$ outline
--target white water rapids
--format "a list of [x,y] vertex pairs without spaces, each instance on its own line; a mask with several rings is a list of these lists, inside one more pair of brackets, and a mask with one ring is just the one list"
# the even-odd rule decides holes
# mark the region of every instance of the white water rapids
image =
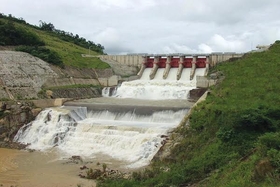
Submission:
[[128,82],[124,82],[117,88],[111,92],[109,87],[103,89],[102,93],[103,97],[107,97],[112,96],[110,97],[127,98],[132,98],[148,100],[155,100],[178,99],[188,99],[188,95],[190,90],[196,88],[196,76],[204,76],[205,68],[200,68],[196,69],[195,74],[192,80],[190,80],[191,68],[184,68],[180,79],[177,81],[177,74],[178,68],[171,68],[169,72],[168,76],[164,81],[163,76],[164,68],[160,68],[158,69],[154,79],[150,80],[149,75],[153,68],[146,68],[143,73],[143,74],[139,80],[130,81]]
[[[45,151],[49,151],[54,149],[60,153],[62,158],[78,155],[82,157],[99,159],[98,156],[105,155],[117,160],[124,161],[127,163],[124,167],[133,168],[137,168],[148,165],[162,145],[165,138],[169,131],[177,127],[181,120],[187,113],[189,109],[180,110],[175,112],[170,110],[152,112],[150,115],[138,115],[131,111],[124,113],[112,113],[107,110],[101,111],[93,111],[89,110],[85,107],[59,107],[57,108],[48,108],[42,111],[34,121],[22,127],[15,136],[14,141],[29,144],[30,149]],[[149,76],[152,68],[146,68],[141,78],[135,81],[125,82],[117,89],[113,91],[113,97],[122,99],[125,105],[126,100],[122,98],[132,98],[144,100],[160,100],[164,103],[166,99],[178,100],[178,102],[188,98],[188,91],[196,87],[196,78],[190,81],[190,68],[184,69],[180,80],[176,81],[177,71],[178,68],[171,68],[167,79],[163,80],[162,76],[164,69],[159,69],[154,79],[150,81]],[[197,69],[195,75],[204,76],[205,68]],[[103,96],[108,96],[109,89],[103,89]]]
[[98,154],[108,155],[117,160],[123,160],[130,164],[125,167],[134,168],[138,168],[142,166],[148,165],[153,157],[162,145],[163,138],[162,135],[166,135],[168,131],[176,127],[182,118],[187,112],[187,110],[181,110],[176,112],[170,111],[162,111],[156,112],[148,116],[142,116],[134,114],[130,112],[118,114],[106,111],[96,112],[91,112],[87,113],[85,107],[70,108],[64,107],[58,108],[48,108],[41,112],[33,122],[22,127],[15,137],[15,141],[28,144],[30,149],[46,151],[54,147],[61,151],[62,155],[67,156],[78,155],[84,157],[94,158]]

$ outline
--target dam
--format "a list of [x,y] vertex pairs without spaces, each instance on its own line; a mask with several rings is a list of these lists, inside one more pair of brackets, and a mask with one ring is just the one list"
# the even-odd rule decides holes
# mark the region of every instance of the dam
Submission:
[[117,164],[119,168],[139,168],[147,166],[164,143],[172,131],[180,124],[182,120],[194,103],[189,101],[189,92],[197,87],[198,77],[203,77],[207,74],[211,60],[209,56],[141,56],[141,62],[139,66],[138,79],[130,81],[126,81],[114,87],[107,87],[103,89],[103,97],[90,99],[67,102],[61,107],[57,107],[47,108],[40,113],[35,120],[20,129],[14,139],[14,141],[27,144],[29,149],[33,149],[42,152],[55,152],[57,159],[62,160],[77,155],[90,162],[105,162],[109,168],[112,163]]
[[197,77],[201,77],[204,78],[207,74],[209,70],[209,56],[143,56],[141,65],[139,69],[138,75],[139,79],[131,81],[126,81],[122,83],[116,87],[107,87],[103,89],[103,96],[106,97],[129,98],[133,98],[147,100],[159,100],[182,99],[188,99],[189,91],[197,87]]

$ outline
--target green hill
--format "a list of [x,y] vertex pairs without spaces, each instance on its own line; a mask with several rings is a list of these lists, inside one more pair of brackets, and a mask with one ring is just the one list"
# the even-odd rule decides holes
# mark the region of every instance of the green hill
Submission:
[[0,14],[0,46],[13,46],[13,49],[16,50],[27,52],[44,60],[48,62],[62,67],[66,65],[68,66],[81,67],[93,68],[102,69],[107,68],[110,66],[97,58],[85,58],[80,55],[82,54],[87,54],[96,55],[103,54],[104,47],[99,44],[96,44],[83,38],[64,31],[58,30],[50,23],[49,24],[42,22],[40,26],[36,26],[28,24],[22,19],[15,18],[11,15],[7,16]]
[[172,136],[172,141],[179,140],[175,147],[173,147],[171,155],[163,160],[155,160],[150,168],[144,171],[132,173],[132,179],[108,179],[102,182],[99,182],[99,186],[148,186],[152,187],[189,186],[230,187],[280,186],[280,79],[280,41],[276,41],[268,51],[247,54],[241,59],[231,62],[222,63],[213,68],[211,71],[220,75],[220,83],[210,88],[207,99],[196,106],[193,110],[187,125],[179,127]]

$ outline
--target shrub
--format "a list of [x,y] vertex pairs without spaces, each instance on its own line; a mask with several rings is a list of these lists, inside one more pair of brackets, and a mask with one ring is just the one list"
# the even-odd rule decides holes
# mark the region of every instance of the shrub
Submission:
[[46,48],[47,47],[42,47],[34,46],[36,47],[30,46],[20,46],[15,49],[18,51],[26,52],[43,60],[51,64],[58,65],[56,66],[64,67],[63,63],[61,58],[56,52]]
[[0,45],[21,45],[38,46],[42,46],[46,44],[35,34],[31,32],[29,32],[19,27],[16,27],[12,21],[6,21],[8,22],[0,21]]
[[260,137],[259,140],[260,144],[266,147],[267,149],[272,148],[277,150],[280,151],[280,133],[278,132],[276,133],[267,133]]

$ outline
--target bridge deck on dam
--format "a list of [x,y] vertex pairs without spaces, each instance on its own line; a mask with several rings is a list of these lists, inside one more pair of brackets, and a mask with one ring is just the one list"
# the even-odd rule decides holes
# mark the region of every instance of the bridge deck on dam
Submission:
[[194,103],[187,100],[147,100],[132,99],[126,98],[124,99],[120,98],[104,97],[100,97],[102,98],[82,99],[84,100],[69,101],[63,104],[66,106],[79,106],[86,107],[90,110],[99,111],[103,110],[107,110],[113,112],[121,113],[122,112],[129,112],[133,111],[134,113],[143,115],[150,114],[153,112],[157,111],[166,110],[170,110],[177,111],[183,109],[190,109],[194,104]]

